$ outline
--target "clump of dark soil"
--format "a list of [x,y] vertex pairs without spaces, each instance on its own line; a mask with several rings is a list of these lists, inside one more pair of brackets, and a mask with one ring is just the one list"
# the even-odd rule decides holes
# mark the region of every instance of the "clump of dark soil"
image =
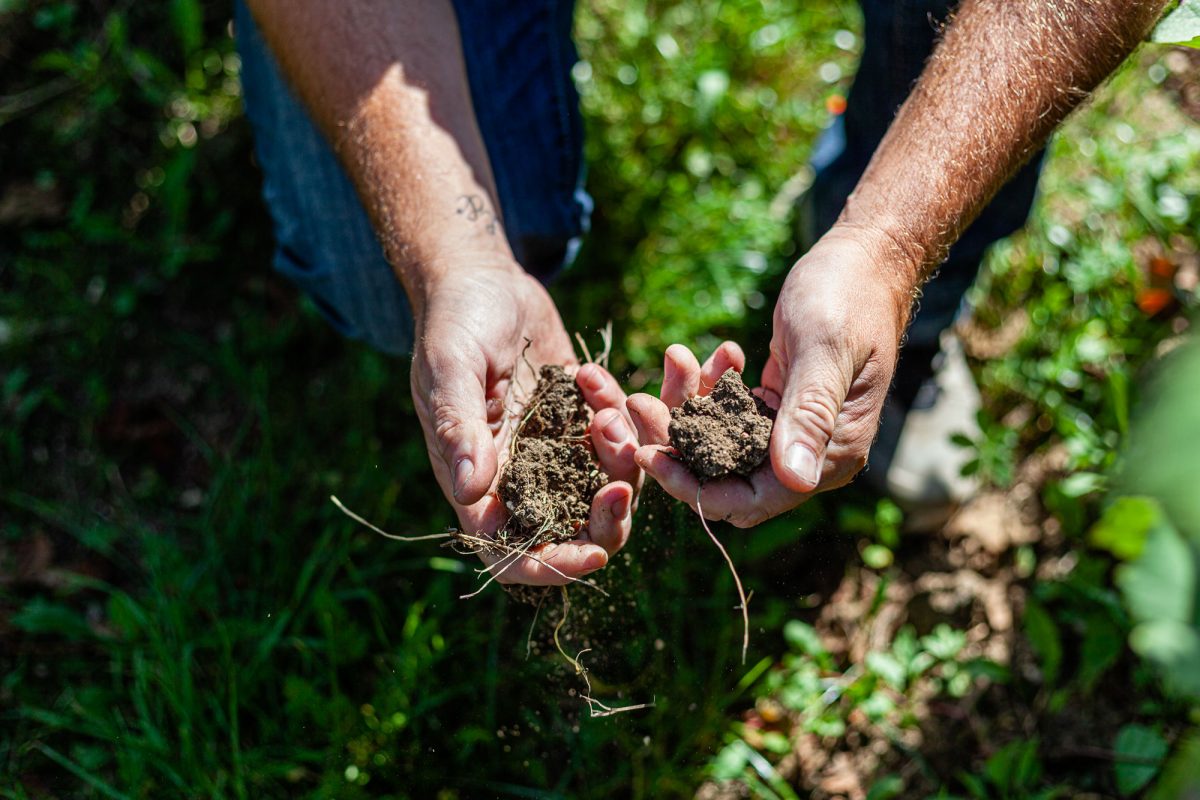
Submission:
[[497,494],[511,515],[499,538],[508,546],[526,545],[534,540],[531,546],[573,539],[587,522],[593,497],[608,480],[600,468],[587,438],[589,412],[581,391],[561,366],[549,365],[541,367],[538,383],[516,428],[513,449],[498,481]]
[[685,465],[700,479],[715,479],[732,475],[750,476],[766,459],[775,414],[762,400],[750,393],[736,370],[729,369],[720,378],[709,395],[688,399],[681,407],[672,409],[669,430],[670,442]]

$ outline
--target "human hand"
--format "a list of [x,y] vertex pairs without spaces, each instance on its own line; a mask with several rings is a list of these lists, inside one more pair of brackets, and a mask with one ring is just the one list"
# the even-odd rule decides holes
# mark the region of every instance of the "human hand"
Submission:
[[682,463],[669,456],[669,409],[698,394],[706,394],[727,368],[744,369],[745,357],[733,342],[723,342],[702,367],[686,346],[672,345],[665,354],[661,400],[642,393],[630,397],[627,403],[641,443],[635,461],[673,497],[696,508],[698,496],[706,518],[726,520],[738,527],[751,527],[799,505],[814,494],[843,486],[864,466],[895,366],[912,296],[901,269],[891,269],[884,257],[890,248],[866,236],[833,229],[794,266],[784,284],[775,308],[770,355],[755,393],[777,412],[767,463],[747,479],[734,476],[701,484]]
[[[525,364],[576,365],[573,349],[552,301],[542,286],[508,258],[490,256],[474,260],[470,270],[445,271],[424,285],[414,307],[417,328],[410,385],[438,484],[456,511],[464,532],[492,534],[504,526],[508,513],[494,492],[513,431],[507,405],[516,381],[530,393],[538,380]],[[613,377],[597,364],[580,366],[575,379],[594,415],[589,435],[601,466],[611,479],[593,499],[589,522],[576,540],[537,548],[515,563],[506,559],[497,580],[507,583],[558,585],[599,569],[624,545],[630,532],[632,507],[642,475],[633,458],[637,443],[625,408],[625,395]],[[504,555],[480,553],[486,565],[494,566]]]

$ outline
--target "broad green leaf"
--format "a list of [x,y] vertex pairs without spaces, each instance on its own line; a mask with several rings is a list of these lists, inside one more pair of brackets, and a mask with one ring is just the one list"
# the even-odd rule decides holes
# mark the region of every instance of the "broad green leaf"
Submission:
[[1162,18],[1151,34],[1151,41],[1162,44],[1179,44],[1194,47],[1200,47],[1200,0],[1182,0],[1178,6]]
[[1119,559],[1128,561],[1138,558],[1141,554],[1147,537],[1151,529],[1163,520],[1162,510],[1153,498],[1136,496],[1118,498],[1105,511],[1102,517],[1093,527],[1089,535],[1092,545],[1110,552]]
[[1168,751],[1167,743],[1160,734],[1151,728],[1136,724],[1130,724],[1122,727],[1115,738],[1114,747],[1117,757],[1114,762],[1114,768],[1118,790],[1124,795],[1130,795],[1145,787],[1157,774]]
[[1191,798],[1200,797],[1200,730],[1194,729],[1176,747],[1175,752],[1163,768],[1162,775],[1148,795],[1151,800],[1179,800],[1179,798]]
[[1196,588],[1196,560],[1192,549],[1169,524],[1164,521],[1152,529],[1146,538],[1142,554],[1134,561],[1119,568],[1116,579],[1134,618],[1139,621],[1159,621],[1168,620],[1188,624],[1192,623]]
[[1172,620],[1157,620],[1137,625],[1130,636],[1130,645],[1135,652],[1154,663],[1162,670],[1168,689],[1173,693],[1187,697],[1200,698],[1200,632],[1188,625]]
[[906,681],[906,669],[892,654],[883,652],[869,652],[866,656],[866,665],[868,669],[894,688],[903,691]]

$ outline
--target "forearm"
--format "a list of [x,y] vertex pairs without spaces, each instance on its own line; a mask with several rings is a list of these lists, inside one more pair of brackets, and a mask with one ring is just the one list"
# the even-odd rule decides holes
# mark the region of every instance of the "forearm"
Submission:
[[900,271],[900,284],[913,291],[943,259],[947,250],[1005,182],[1041,146],[1057,124],[1135,48],[1160,14],[1166,0],[964,0],[908,100],[901,108],[839,219],[841,229],[864,234],[883,248]]
[[286,75],[344,164],[369,212],[386,254],[418,312],[429,282],[467,258],[489,258],[503,264],[513,262],[498,217],[496,193],[485,147],[476,122],[455,17],[449,0],[396,3],[382,0],[330,3],[319,0],[249,0],[255,17]]

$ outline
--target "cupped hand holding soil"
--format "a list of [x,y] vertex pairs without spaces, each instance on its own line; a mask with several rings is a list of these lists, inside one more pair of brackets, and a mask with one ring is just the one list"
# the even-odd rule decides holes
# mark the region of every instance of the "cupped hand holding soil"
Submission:
[[[633,500],[642,475],[633,458],[637,441],[624,408],[625,395],[609,372],[596,364],[584,364],[574,375],[559,365],[543,365],[531,393],[514,405],[509,423],[512,433],[503,452],[494,496],[505,518],[493,535],[497,547],[483,555],[501,582],[540,585],[561,585],[601,567],[628,541]],[[605,556],[590,555],[580,571],[567,573],[558,565],[559,555],[597,546]]]
[[[808,495],[799,495],[779,484],[768,456],[771,431],[768,425],[775,412],[775,396],[726,382],[720,394],[721,404],[709,399],[730,369],[740,375],[746,359],[737,343],[723,342],[702,366],[687,347],[672,344],[664,356],[664,377],[661,399],[643,393],[631,396],[628,403],[641,443],[635,457],[638,464],[670,495],[696,509],[698,495],[706,519],[726,520],[738,527],[749,528],[803,501]],[[690,429],[711,424],[692,420],[681,425],[679,419],[715,415],[719,410],[725,421],[717,425],[727,433],[715,438]],[[692,445],[690,440],[696,438],[711,443]],[[760,450],[765,432],[768,449]]]

